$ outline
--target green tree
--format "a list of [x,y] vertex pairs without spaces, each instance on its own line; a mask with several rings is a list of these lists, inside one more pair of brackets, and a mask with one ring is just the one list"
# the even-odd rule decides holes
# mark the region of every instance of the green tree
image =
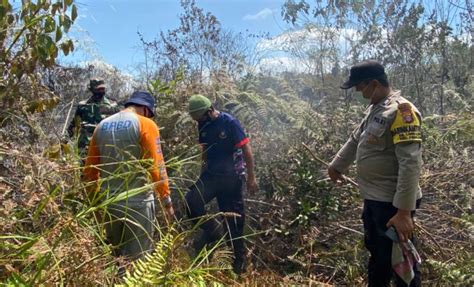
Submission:
[[29,112],[35,112],[42,111],[55,105],[57,100],[47,87],[41,83],[41,71],[53,67],[60,51],[67,55],[74,49],[73,41],[64,37],[77,17],[77,9],[72,0],[51,1],[47,0],[41,0],[35,1],[23,0],[19,7],[7,0],[2,0],[0,4],[0,69],[3,73],[0,82],[0,95],[2,110],[26,106]]
[[[338,1],[334,0],[318,1],[302,1],[287,0],[282,8],[283,18],[297,27],[318,27],[323,31],[330,28],[340,33],[342,44],[337,45],[339,59],[335,60],[348,66],[363,59],[371,58],[380,60],[387,66],[394,86],[402,89],[405,95],[413,99],[416,105],[426,113],[437,113],[444,114],[451,111],[447,93],[455,87],[460,99],[465,102],[472,102],[472,96],[468,89],[472,82],[473,60],[472,53],[462,64],[458,60],[460,55],[469,55],[473,50],[472,29],[474,15],[471,1],[423,1],[415,2],[407,0],[393,1]],[[328,60],[334,60],[320,53],[320,57],[324,57]]]
[[180,25],[176,28],[165,32],[161,31],[156,39],[149,41],[145,39],[140,34],[142,44],[150,67],[152,78],[160,78],[167,81],[175,79],[177,70],[185,71],[188,80],[194,78],[198,81],[206,80],[222,71],[232,74],[240,74],[244,66],[247,48],[246,43],[241,34],[237,34],[223,29],[219,20],[212,14],[198,7],[194,0],[181,0],[181,6],[183,11],[180,17]]

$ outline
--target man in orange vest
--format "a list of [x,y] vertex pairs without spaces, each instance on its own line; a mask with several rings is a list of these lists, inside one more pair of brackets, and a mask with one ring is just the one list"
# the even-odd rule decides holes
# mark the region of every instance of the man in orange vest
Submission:
[[149,92],[135,92],[125,103],[125,109],[105,119],[98,124],[95,130],[90,143],[83,176],[85,181],[93,182],[95,187],[100,182],[100,191],[94,190],[91,196],[96,201],[112,200],[112,204],[108,206],[105,216],[105,224],[108,241],[115,247],[115,254],[135,259],[152,250],[153,246],[153,236],[155,228],[155,195],[159,197],[169,217],[173,216],[174,212],[169,190],[167,174],[160,143],[160,136],[158,127],[152,119],[155,111],[155,99]]

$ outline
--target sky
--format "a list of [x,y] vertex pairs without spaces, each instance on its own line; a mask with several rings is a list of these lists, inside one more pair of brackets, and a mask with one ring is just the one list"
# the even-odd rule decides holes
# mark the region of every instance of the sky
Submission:
[[[134,68],[143,60],[143,53],[139,46],[138,30],[144,35],[146,40],[152,40],[161,32],[179,27],[179,16],[182,12],[179,0],[76,0],[79,17],[68,35],[76,40],[76,52],[71,56],[60,59],[64,63],[77,63],[99,59],[119,68],[124,71],[133,72]],[[279,35],[289,28],[288,24],[284,23],[281,17],[281,10],[284,0],[196,0],[196,4],[206,12],[210,12],[217,17],[224,29],[229,29],[235,32],[247,30],[251,33],[267,32],[272,36]]]

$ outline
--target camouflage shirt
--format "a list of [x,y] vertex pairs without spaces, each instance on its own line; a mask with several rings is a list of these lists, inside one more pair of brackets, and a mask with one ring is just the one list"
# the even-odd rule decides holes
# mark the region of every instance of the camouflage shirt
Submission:
[[99,101],[94,101],[92,98],[79,102],[74,116],[69,126],[68,131],[70,137],[74,136],[78,136],[78,146],[81,151],[85,151],[87,149],[95,128],[102,120],[118,112],[119,112],[119,106],[115,101],[111,100],[105,96]]

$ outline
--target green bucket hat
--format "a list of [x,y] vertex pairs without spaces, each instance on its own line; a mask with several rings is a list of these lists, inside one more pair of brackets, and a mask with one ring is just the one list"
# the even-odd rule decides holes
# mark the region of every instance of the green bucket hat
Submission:
[[189,104],[188,111],[191,117],[196,120],[203,116],[210,108],[212,105],[211,101],[206,97],[203,96],[203,95],[197,94],[192,96],[189,100]]

